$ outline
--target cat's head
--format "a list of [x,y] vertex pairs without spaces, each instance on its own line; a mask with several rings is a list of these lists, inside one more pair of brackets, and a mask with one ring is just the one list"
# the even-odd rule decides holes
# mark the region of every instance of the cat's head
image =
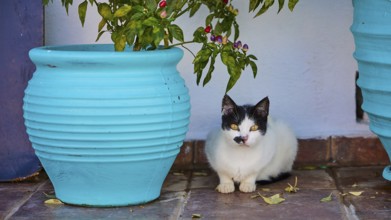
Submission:
[[225,133],[227,137],[232,143],[243,146],[248,146],[250,147],[265,135],[267,128],[267,122],[269,111],[269,100],[267,96],[255,105],[247,105],[239,106],[227,95],[225,95],[222,102],[222,128]]

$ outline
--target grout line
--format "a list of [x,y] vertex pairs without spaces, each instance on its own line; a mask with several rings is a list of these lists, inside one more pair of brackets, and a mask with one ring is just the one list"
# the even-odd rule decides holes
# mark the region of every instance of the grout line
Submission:
[[[340,211],[341,209],[343,216],[344,214],[343,219],[350,220],[359,220],[358,216],[356,214],[355,208],[353,204],[347,201],[346,200],[344,196],[338,195],[338,198],[341,203]],[[334,182],[336,187],[336,189],[339,193],[343,193],[343,187],[342,189],[339,179],[337,178],[336,169],[338,168],[331,168],[328,170],[328,174],[330,175]]]
[[39,190],[45,185],[48,180],[45,181],[38,185],[38,187],[29,194],[26,196],[25,196],[15,205],[14,206],[5,217],[4,220],[7,220],[11,218],[20,208],[23,205]]
[[359,220],[359,218],[356,214],[356,212],[355,207],[351,204],[347,207],[348,206],[344,205],[344,210],[346,214],[346,219],[349,220]]
[[187,191],[189,192],[186,192],[184,200],[180,207],[179,212],[178,210],[178,214],[175,219],[177,220],[185,218],[181,215],[183,215],[185,207],[190,199],[191,193],[191,191]]

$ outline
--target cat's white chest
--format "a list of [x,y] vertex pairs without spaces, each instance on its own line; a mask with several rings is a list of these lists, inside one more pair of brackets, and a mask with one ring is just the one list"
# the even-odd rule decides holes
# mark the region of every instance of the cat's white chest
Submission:
[[228,174],[232,177],[235,182],[240,182],[244,179],[249,175],[255,172],[258,172],[259,168],[260,168],[259,163],[261,156],[262,152],[258,149],[252,149],[248,147],[244,146],[222,146],[224,147],[228,147],[232,149],[226,149],[221,152],[222,156],[217,159],[222,161],[219,162],[219,169]]

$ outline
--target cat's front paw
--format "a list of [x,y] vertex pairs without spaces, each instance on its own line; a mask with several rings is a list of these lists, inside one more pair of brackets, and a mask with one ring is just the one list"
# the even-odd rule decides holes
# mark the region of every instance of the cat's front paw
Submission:
[[223,183],[219,184],[216,188],[217,191],[221,193],[230,193],[234,192],[235,188],[234,184],[232,183]]
[[256,184],[252,183],[242,182],[239,187],[239,190],[242,192],[248,193],[250,192],[254,192],[256,189]]

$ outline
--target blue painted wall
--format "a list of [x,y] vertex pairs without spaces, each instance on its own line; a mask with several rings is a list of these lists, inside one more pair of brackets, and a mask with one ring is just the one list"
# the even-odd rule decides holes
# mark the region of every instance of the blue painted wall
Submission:
[[27,136],[22,115],[22,101],[27,83],[35,69],[28,56],[28,52],[31,48],[43,45],[43,7],[41,1],[11,0],[6,0],[1,2],[0,13],[0,113],[0,181],[5,181],[28,176],[40,169],[39,161],[35,155]]

